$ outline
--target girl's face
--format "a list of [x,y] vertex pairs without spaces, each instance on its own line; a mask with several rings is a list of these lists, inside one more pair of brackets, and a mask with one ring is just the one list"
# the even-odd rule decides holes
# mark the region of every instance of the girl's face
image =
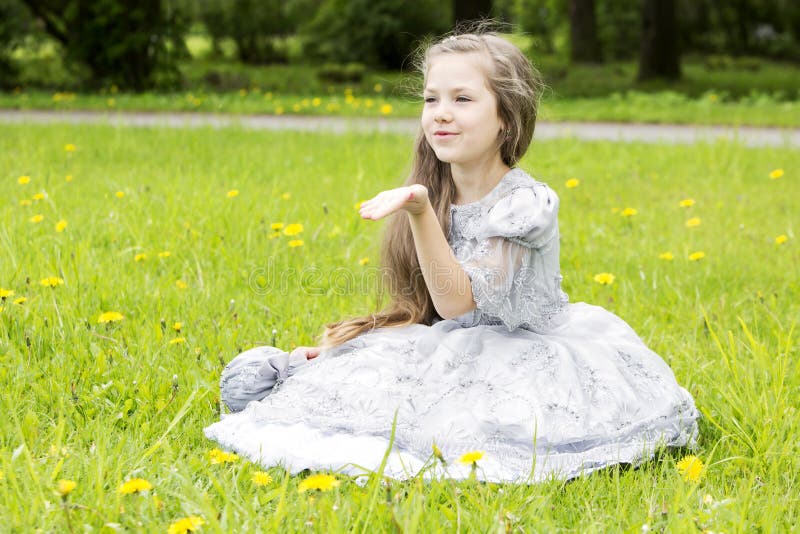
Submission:
[[421,120],[422,127],[427,141],[440,161],[461,165],[480,164],[499,156],[499,145],[498,138],[504,127],[497,113],[496,97],[488,87],[484,69],[488,60],[481,55],[474,53],[452,53],[439,55],[429,64],[424,91],[424,105]]

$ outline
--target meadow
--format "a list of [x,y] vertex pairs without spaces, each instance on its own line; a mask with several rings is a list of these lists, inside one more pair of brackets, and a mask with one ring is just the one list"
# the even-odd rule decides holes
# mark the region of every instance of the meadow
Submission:
[[[235,531],[395,532],[676,531],[790,531],[799,519],[800,428],[796,404],[800,381],[797,338],[800,313],[800,180],[800,152],[787,148],[745,148],[731,141],[681,146],[559,140],[535,143],[520,166],[552,186],[561,197],[562,273],[569,298],[601,305],[623,317],[670,366],[702,412],[699,443],[695,450],[663,451],[638,467],[619,466],[568,482],[553,480],[536,485],[486,484],[474,481],[384,481],[378,474],[358,482],[334,473],[339,486],[306,492],[310,473],[289,477],[280,466],[258,466],[218,452],[201,430],[219,417],[218,381],[221,368],[241,350],[257,345],[311,345],[325,323],[370,310],[378,302],[369,275],[377,265],[382,222],[360,220],[355,205],[382,190],[400,185],[409,167],[412,139],[399,135],[257,132],[234,128],[174,129],[6,124],[0,133],[0,399],[0,522],[10,532]],[[702,461],[702,470],[682,474],[678,463],[690,454]]]

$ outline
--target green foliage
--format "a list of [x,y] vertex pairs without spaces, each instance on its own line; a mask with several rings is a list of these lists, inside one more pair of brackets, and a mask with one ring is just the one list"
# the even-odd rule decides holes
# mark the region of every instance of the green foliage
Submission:
[[[219,419],[218,386],[220,370],[238,351],[259,344],[308,345],[324,323],[370,309],[373,295],[339,291],[331,285],[323,295],[307,293],[301,272],[320,273],[313,284],[346,271],[358,275],[376,264],[383,222],[361,221],[353,204],[403,182],[413,144],[413,137],[370,133],[341,135],[225,129],[116,128],[108,126],[15,124],[0,128],[0,287],[16,291],[0,305],[0,511],[8,532],[163,532],[179,518],[197,514],[207,522],[199,532],[450,532],[455,531],[508,532],[777,532],[792,531],[800,521],[797,393],[800,383],[797,336],[800,313],[798,214],[800,152],[790,148],[749,149],[731,141],[684,146],[537,140],[521,164],[560,194],[562,273],[571,301],[598,304],[621,316],[670,366],[702,411],[698,456],[708,468],[698,482],[686,482],[675,468],[684,451],[662,453],[637,468],[612,468],[566,483],[555,481],[530,486],[443,481],[386,482],[374,474],[363,487],[345,476],[337,489],[312,495],[297,492],[304,475],[289,476],[280,465],[268,468],[274,483],[257,487],[250,478],[260,467],[245,461],[211,465],[202,428]],[[252,274],[270,262],[287,280],[281,291],[255,291]],[[287,235],[270,239],[272,222],[303,223],[303,247],[289,248]],[[120,495],[117,488],[132,476],[147,479],[154,489],[143,494]],[[61,478],[78,483],[66,500],[53,493]],[[98,315],[110,310],[126,316],[118,324],[98,324]],[[615,284],[602,286],[591,280],[598,271],[616,274]],[[44,287],[41,278],[61,276],[64,285]],[[613,208],[636,207],[638,214],[626,218]],[[705,258],[690,262],[689,253],[703,250]],[[686,228],[689,217],[700,217],[702,225]],[[768,174],[779,167],[786,175],[774,180]],[[569,178],[580,179],[579,187],[566,188]],[[54,229],[61,219],[69,223],[62,233]],[[697,201],[692,207],[679,206],[686,197]],[[671,250],[673,261],[658,257]]]
[[304,50],[310,60],[340,63],[363,63],[370,66],[379,66],[396,69],[409,66],[408,61],[419,39],[426,35],[443,33],[449,29],[451,15],[444,3],[434,0],[422,0],[410,3],[402,0],[325,0],[312,19],[299,28],[304,41]]
[[23,45],[25,35],[33,30],[33,21],[27,9],[17,0],[0,0],[0,89],[8,89],[15,86],[19,72],[19,67],[13,60],[11,56],[12,52]]

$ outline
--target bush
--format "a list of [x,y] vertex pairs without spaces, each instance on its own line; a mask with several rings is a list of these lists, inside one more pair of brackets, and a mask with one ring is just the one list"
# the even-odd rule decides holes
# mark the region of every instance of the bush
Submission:
[[337,83],[359,83],[363,80],[366,70],[365,66],[360,63],[351,63],[344,65],[328,63],[321,66],[318,72],[318,77],[322,82]]

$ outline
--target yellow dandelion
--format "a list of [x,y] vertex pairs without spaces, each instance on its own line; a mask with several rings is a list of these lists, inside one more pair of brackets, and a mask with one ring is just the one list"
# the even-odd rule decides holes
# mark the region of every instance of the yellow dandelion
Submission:
[[598,273],[593,277],[594,281],[602,285],[609,285],[613,284],[615,280],[615,276],[611,273]]
[[301,482],[298,487],[298,492],[301,493],[311,490],[328,491],[340,485],[340,481],[331,475],[325,474],[316,474],[308,477]]
[[8,297],[12,296],[16,293],[12,290],[6,289],[0,287],[0,299],[4,300]]
[[697,482],[703,473],[705,468],[701,459],[693,455],[689,455],[680,460],[676,465],[677,469],[684,478],[685,481]]
[[37,214],[35,215],[28,220],[33,223],[37,223],[41,222],[44,218],[44,216],[40,214]]
[[382,104],[380,108],[380,113],[384,115],[388,115],[392,113],[393,109],[392,105],[390,104]]
[[23,185],[28,184],[31,180],[30,176],[24,175],[23,176],[19,176],[17,180],[18,184]]
[[23,297],[19,297],[12,302],[15,304],[20,305],[24,304],[28,300],[26,297],[22,296]]
[[580,181],[576,178],[572,178],[567,180],[565,184],[568,189],[569,187],[569,189],[578,187],[580,185]]
[[266,237],[271,240],[280,237],[280,233],[278,232],[273,232]]
[[178,337],[169,341],[169,345],[182,344],[184,344],[186,341],[187,340],[183,337]]
[[316,107],[320,106],[321,102],[321,99],[317,97],[314,97],[311,102],[314,107]]
[[293,240],[289,241],[288,245],[291,249],[292,248],[300,247],[304,245],[304,241],[299,239],[296,240]]
[[788,239],[788,236],[784,234],[781,234],[775,238],[775,241],[776,245],[780,245],[784,244]]
[[71,175],[66,175],[65,177],[65,181],[67,182],[71,182],[73,180],[73,176]]
[[180,519],[168,526],[168,534],[186,534],[190,532],[196,532],[205,522],[204,518],[197,516],[191,516]]
[[706,254],[702,251],[697,251],[690,254],[689,253],[688,259],[691,261],[697,261],[704,258]]
[[686,208],[691,207],[695,205],[695,200],[691,198],[688,198],[684,199],[679,202],[679,206],[682,207]]
[[383,88],[382,84],[378,83],[376,83],[373,87],[374,92],[378,93],[382,92]]
[[135,255],[134,260],[136,262],[138,262],[145,261],[147,258],[148,257],[146,253],[139,253]]
[[270,485],[273,481],[273,479],[269,473],[262,471],[257,471],[252,474],[251,479],[254,485],[260,486]]
[[208,452],[211,465],[216,464],[231,463],[235,462],[239,460],[239,456],[234,453],[230,453],[217,448],[215,448]]
[[670,252],[668,251],[663,253],[659,254],[659,259],[670,261],[674,259],[674,255]]
[[40,280],[40,285],[53,288],[57,287],[59,285],[63,285],[64,281],[61,277],[52,276],[50,277],[46,277]]
[[41,200],[43,200],[45,197],[44,193],[39,192],[39,193],[34,194],[32,197],[32,199],[36,201]]
[[175,283],[176,287],[179,289],[185,289],[189,286],[182,280],[177,280]]
[[283,106],[276,106],[274,111],[276,115],[280,115],[284,114],[285,110]]
[[32,201],[29,199],[23,199],[19,201],[19,205],[22,206],[28,206],[32,205]]
[[78,484],[74,481],[66,479],[60,479],[57,483],[56,491],[61,497],[65,497],[75,489]]
[[101,324],[106,323],[117,322],[121,321],[125,318],[121,313],[112,311],[110,312],[105,312],[100,315],[97,320],[97,323]]
[[151,484],[146,480],[141,478],[133,478],[120,485],[117,491],[121,494],[129,494],[138,493],[144,491],[148,491],[153,488]]
[[696,227],[700,225],[702,221],[699,217],[694,217],[689,219],[685,222],[685,226],[689,228],[694,227]]
[[441,449],[434,443],[432,443],[432,452],[435,458],[439,459],[441,462],[445,462]]
[[70,153],[75,151],[76,150],[76,146],[75,145],[70,143],[71,144],[66,144],[64,147],[64,151]]
[[55,226],[55,231],[59,233],[63,232],[66,229],[68,225],[67,221],[62,219],[62,220],[58,221]]
[[233,198],[239,195],[239,190],[235,189],[231,190],[230,189],[227,193],[227,197],[229,198]]
[[281,197],[284,200],[289,200],[291,197],[291,193],[287,192],[286,192],[282,194]]
[[358,260],[359,265],[364,266],[368,264],[369,262],[369,258],[367,257],[363,257]]
[[298,223],[288,224],[283,230],[283,233],[288,236],[294,236],[300,234],[304,229],[303,225]]
[[176,331],[176,332],[180,332],[182,328],[182,323],[180,322],[176,322],[172,325],[172,329]]
[[272,230],[277,232],[284,228],[284,223],[278,222],[276,223],[272,223],[270,226]]
[[107,106],[110,107],[114,107],[115,105],[115,100],[114,98],[111,98],[107,99]]
[[119,198],[123,198],[125,196],[125,192],[121,191],[117,191],[115,194],[116,197]]
[[636,209],[630,207],[626,207],[620,212],[621,216],[626,217],[630,217],[635,215],[638,213]]
[[465,453],[459,458],[459,462],[465,464],[475,464],[484,457],[484,451],[470,451]]
[[162,251],[158,253],[158,257],[161,258],[165,258],[170,257],[171,253],[168,251]]
[[781,178],[784,174],[784,170],[782,168],[778,168],[773,170],[769,173],[769,178],[774,180],[777,179]]

